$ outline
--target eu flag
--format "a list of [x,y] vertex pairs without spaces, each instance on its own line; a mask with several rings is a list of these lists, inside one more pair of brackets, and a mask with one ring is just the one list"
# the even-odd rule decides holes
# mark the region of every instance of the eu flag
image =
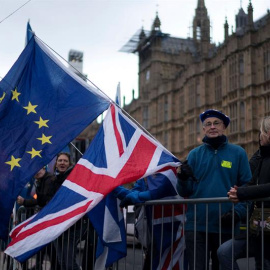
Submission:
[[78,76],[67,69],[38,38],[34,37],[30,41],[16,62],[5,77],[0,83],[0,215],[1,219],[0,226],[0,239],[6,237],[8,232],[8,226],[14,203],[20,191],[31,177],[43,166],[49,163],[54,156],[59,152],[96,118],[109,107],[110,101],[105,95],[85,82]]

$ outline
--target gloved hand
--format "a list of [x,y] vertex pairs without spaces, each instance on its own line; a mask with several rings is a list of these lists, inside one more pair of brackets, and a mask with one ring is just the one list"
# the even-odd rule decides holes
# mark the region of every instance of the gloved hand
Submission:
[[[232,227],[232,222],[233,216],[232,211],[230,211],[226,213],[221,216],[221,226],[224,227]],[[235,224],[240,221],[240,219],[239,215],[235,212],[234,213],[234,224]]]
[[115,188],[112,192],[115,197],[121,200],[123,200],[128,194],[132,192],[132,191],[121,186],[119,186]]
[[183,162],[180,168],[181,171],[177,173],[178,178],[181,180],[185,181],[189,179],[189,178],[193,178],[193,180],[197,181],[190,166],[189,166],[187,162],[188,162],[187,160]]
[[151,200],[151,195],[149,191],[145,191],[141,192],[137,191],[131,191],[130,193],[126,195],[124,199],[121,200],[120,206],[121,208],[125,207],[129,205],[133,205],[139,203],[143,203],[148,200]]

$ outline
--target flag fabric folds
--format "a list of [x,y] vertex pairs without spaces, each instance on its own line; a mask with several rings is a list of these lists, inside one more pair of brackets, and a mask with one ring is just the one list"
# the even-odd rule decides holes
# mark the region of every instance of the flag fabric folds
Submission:
[[126,243],[126,235],[125,224],[123,215],[122,211],[119,206],[119,200],[110,192],[101,202],[88,213],[88,217],[89,217],[97,233],[98,238],[95,267],[96,270],[104,269],[110,266],[115,262],[126,256],[127,252]]
[[[162,269],[173,269],[177,270],[182,269],[183,257],[185,246],[185,242],[183,234],[183,226],[185,219],[183,212],[185,206],[179,204],[171,205],[165,204],[167,205],[147,205],[144,207],[140,206],[139,214],[138,209],[136,210],[138,218],[135,224],[135,228],[136,236],[143,246],[148,249],[146,255],[145,265],[144,268],[153,270]],[[137,181],[132,190],[143,191],[148,190],[150,191],[152,200],[164,200],[181,199],[176,190],[177,179],[175,170],[170,169],[148,177],[147,180],[141,179]],[[146,214],[147,220],[147,225],[142,223]],[[152,265],[150,262],[152,259]]]
[[28,21],[27,26],[26,32],[26,36],[25,47],[34,35],[30,24],[30,21]]
[[155,250],[153,258],[153,269],[183,269],[183,261],[185,245],[185,241],[183,233],[183,222],[184,224],[183,206],[175,204],[177,205],[166,205],[162,210],[162,206],[155,206],[153,210],[154,211],[153,232],[154,241],[153,245],[153,249]]
[[[93,210],[88,213],[88,216],[92,223],[98,236],[97,250],[96,255],[95,269],[99,270],[107,268],[115,262],[126,256],[127,252],[126,241],[126,231],[123,213],[124,212],[120,210],[119,205],[120,201],[111,193],[109,193]],[[120,83],[118,83],[115,100],[117,105],[121,106],[120,102],[121,100]]]
[[60,151],[105,110],[109,107],[110,101],[102,93],[91,87],[78,76],[70,71],[48,50],[41,41],[34,37],[30,41],[8,73],[0,82],[0,199],[0,238],[5,238],[8,233],[8,225],[15,200],[23,187],[40,168],[49,163],[54,156]]
[[[183,225],[185,221],[185,217],[183,213],[185,206],[178,204],[173,205],[156,205],[151,208],[151,213],[150,221],[153,216],[153,223],[149,225],[152,229],[154,242],[153,243],[153,260],[152,269],[173,269],[177,270],[183,268],[183,258],[185,246],[185,241],[183,233]],[[148,177],[148,186],[150,191],[156,190],[155,193],[158,194],[159,198],[166,199],[181,199],[176,190],[177,178],[173,170],[167,170],[159,174]]]
[[4,252],[20,261],[24,261],[36,253],[40,248],[58,237],[64,231],[95,206],[108,194],[117,186],[134,181],[170,167],[177,167],[181,163],[160,144],[145,133],[126,116],[121,109],[112,104],[109,109],[102,125],[83,157],[77,163],[73,170],[54,197],[32,220],[23,227],[14,231],[12,241]]

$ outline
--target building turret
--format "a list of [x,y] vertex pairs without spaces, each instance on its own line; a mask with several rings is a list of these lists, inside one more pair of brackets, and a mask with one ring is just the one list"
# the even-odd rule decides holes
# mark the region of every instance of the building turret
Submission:
[[254,24],[253,21],[253,7],[251,1],[251,0],[250,1],[248,7],[248,25],[250,29],[253,29]]
[[226,41],[228,39],[229,33],[229,27],[227,19],[227,17],[225,18],[224,29],[224,40]]
[[157,32],[161,32],[161,27],[160,29],[161,24],[160,20],[158,16],[158,12],[156,12],[156,16],[152,26],[152,33]]
[[146,35],[144,31],[143,26],[139,36],[139,40],[142,41],[144,38],[145,40]]
[[68,56],[68,60],[70,64],[70,66],[69,68],[84,80],[86,80],[87,75],[83,74],[83,52],[75,50],[70,50]]
[[210,21],[208,15],[207,10],[205,6],[204,0],[198,0],[197,8],[196,9],[196,13],[193,22],[193,39],[196,41],[206,41],[210,42]]
[[235,16],[236,24],[236,31],[237,31],[247,26],[248,22],[248,16],[245,12],[242,7],[239,10],[238,14]]
[[193,38],[196,44],[197,50],[203,57],[208,57],[208,54],[210,46],[210,20],[208,16],[206,7],[205,6],[204,0],[198,0],[197,8],[196,9],[195,16],[193,20]]

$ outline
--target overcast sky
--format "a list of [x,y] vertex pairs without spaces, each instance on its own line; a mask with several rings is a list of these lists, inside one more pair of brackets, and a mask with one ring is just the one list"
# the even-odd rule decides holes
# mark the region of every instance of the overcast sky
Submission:
[[[185,38],[192,35],[191,26],[198,0],[32,0],[19,10],[6,19],[5,19],[28,0],[0,0],[0,77],[4,76],[15,62],[24,47],[27,21],[30,20],[31,27],[37,36],[66,60],[70,49],[82,51],[84,55],[83,73],[87,74],[89,79],[110,97],[114,99],[117,85],[120,81],[122,94],[126,96],[126,103],[130,103],[132,90],[135,89],[135,96],[137,95],[138,85],[138,59],[137,55],[119,52],[122,46],[143,26],[145,30],[150,30],[157,11],[160,19],[162,32],[168,33],[172,36]],[[223,26],[226,15],[231,29],[231,25],[235,30],[235,17],[241,5],[246,13],[249,0],[205,0],[212,27],[211,33],[214,43],[223,42],[224,31]],[[254,11],[254,19],[256,20],[265,15],[270,6],[270,0],[252,0]]]

